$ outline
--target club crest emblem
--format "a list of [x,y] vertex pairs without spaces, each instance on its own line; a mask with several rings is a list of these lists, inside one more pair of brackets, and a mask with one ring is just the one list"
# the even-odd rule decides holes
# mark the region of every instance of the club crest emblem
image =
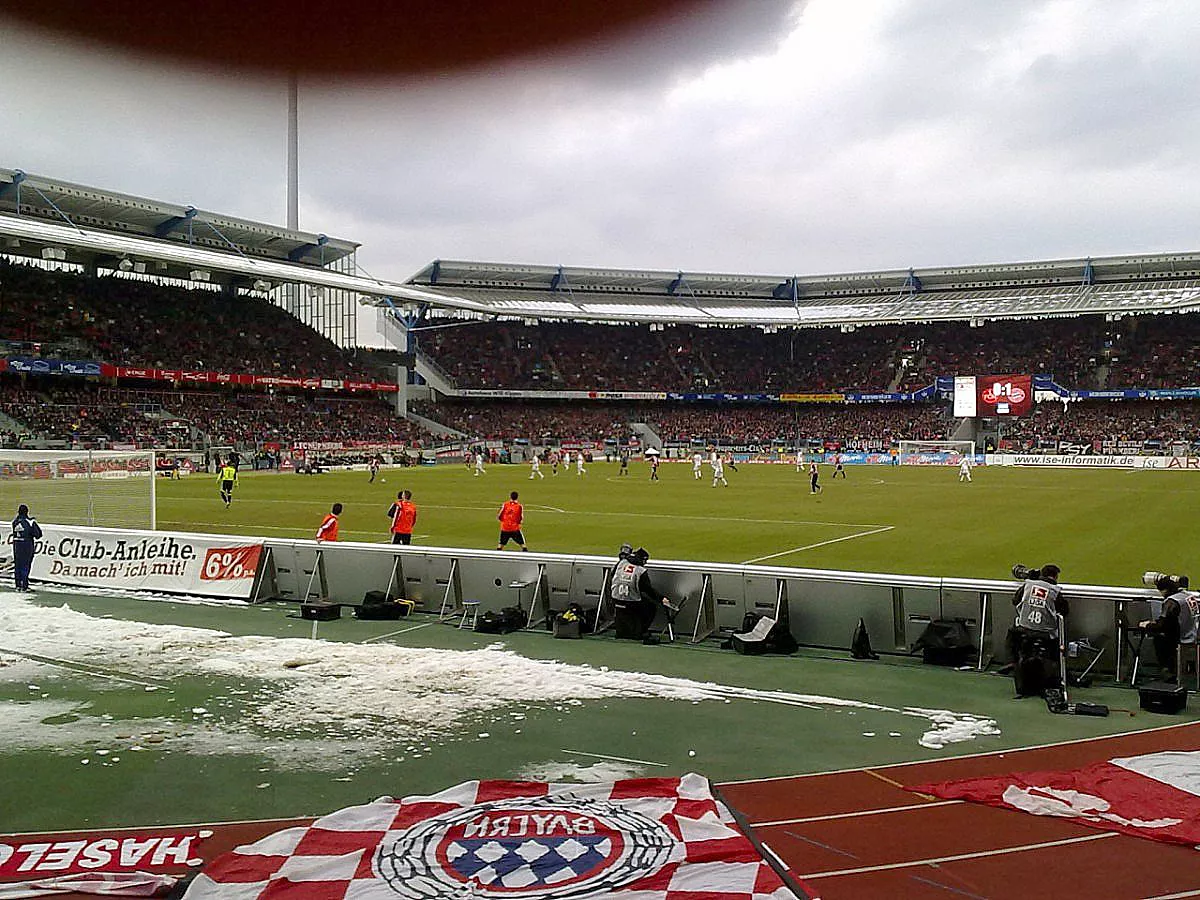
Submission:
[[376,873],[404,900],[434,900],[438,898],[528,898],[532,900],[579,900],[600,896],[660,870],[680,843],[662,823],[629,807],[607,801],[558,795],[552,798],[526,798],[486,803],[454,810],[424,820],[403,831],[390,834],[380,843],[373,862]]

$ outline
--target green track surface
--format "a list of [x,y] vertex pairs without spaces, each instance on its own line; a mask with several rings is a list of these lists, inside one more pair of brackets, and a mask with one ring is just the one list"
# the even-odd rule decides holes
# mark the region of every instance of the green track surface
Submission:
[[[369,752],[338,744],[328,765],[318,769],[303,764],[295,751],[304,734],[258,734],[262,746],[253,752],[210,746],[200,753],[186,744],[200,725],[191,710],[208,708],[207,725],[236,725],[243,713],[244,679],[182,676],[154,690],[61,665],[40,664],[35,678],[14,681],[0,668],[0,713],[15,721],[38,700],[58,704],[60,711],[40,721],[36,747],[0,735],[0,832],[234,820],[316,814],[383,795],[419,794],[472,778],[513,778],[533,763],[596,763],[579,752],[640,761],[638,774],[653,775],[698,771],[722,781],[936,758],[1057,742],[1177,723],[1185,719],[1138,712],[1135,691],[1102,683],[1073,697],[1115,707],[1109,719],[1049,715],[1040,700],[1013,700],[1011,680],[994,674],[940,669],[894,655],[875,662],[851,662],[845,653],[802,650],[793,657],[741,657],[710,644],[650,647],[600,636],[577,641],[553,641],[543,632],[520,632],[500,639],[519,654],[630,673],[655,673],[723,684],[851,699],[891,707],[931,707],[995,718],[1002,733],[930,750],[917,744],[928,723],[896,712],[786,706],[758,701],[702,702],[633,699],[531,704],[490,712],[425,750],[407,741]],[[648,484],[643,470],[618,480],[615,467],[595,464],[584,479],[571,474],[530,483],[525,468],[493,467],[480,479],[460,467],[387,472],[387,484],[370,484],[361,472],[307,477],[243,473],[234,506],[225,511],[209,477],[159,483],[160,528],[309,536],[332,501],[344,502],[343,537],[361,540],[385,539],[387,505],[399,488],[411,488],[420,507],[419,544],[494,548],[495,511],[510,489],[520,490],[527,509],[527,536],[533,549],[607,554],[624,540],[649,546],[657,557],[742,561],[891,524],[891,531],[803,550],[771,561],[776,564],[962,576],[1005,577],[1012,562],[1059,562],[1068,580],[1133,585],[1143,568],[1184,569],[1197,542],[1195,517],[1174,516],[1170,544],[1158,536],[1164,510],[1186,505],[1197,490],[1188,474],[976,470],[974,483],[959,485],[953,469],[857,469],[813,498],[805,477],[784,466],[741,466],[727,490],[691,480],[690,467],[665,465],[661,484]],[[36,603],[132,621],[202,627],[239,635],[308,638],[312,628],[287,605],[213,606],[43,592]],[[497,641],[418,616],[400,623],[343,619],[318,625],[321,641],[361,642],[373,637],[398,646],[473,650]],[[0,637],[0,656],[21,652]],[[106,673],[135,681],[145,673]]]

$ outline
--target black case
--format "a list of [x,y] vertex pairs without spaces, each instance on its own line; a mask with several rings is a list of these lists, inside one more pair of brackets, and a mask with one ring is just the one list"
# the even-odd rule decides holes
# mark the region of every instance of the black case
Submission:
[[1147,711],[1170,714],[1181,712],[1186,709],[1187,697],[1187,691],[1186,686],[1161,682],[1151,682],[1138,686],[1138,690],[1141,708]]
[[300,608],[301,618],[307,620],[326,621],[339,619],[341,614],[340,606],[338,604],[320,601],[302,603]]

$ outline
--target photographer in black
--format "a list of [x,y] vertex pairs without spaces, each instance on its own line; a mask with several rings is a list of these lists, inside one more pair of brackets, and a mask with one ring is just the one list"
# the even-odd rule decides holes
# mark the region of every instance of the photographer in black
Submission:
[[1178,681],[1177,654],[1180,643],[1195,643],[1197,636],[1197,620],[1200,615],[1200,595],[1188,590],[1189,582],[1187,576],[1179,576],[1147,571],[1143,577],[1143,582],[1152,584],[1164,597],[1161,611],[1156,619],[1141,622],[1140,627],[1152,636],[1156,656],[1160,666],[1167,674],[1165,680],[1171,684]]
[[624,544],[620,551],[618,562],[613,571],[610,586],[610,594],[616,613],[616,637],[623,638],[642,639],[644,643],[658,643],[657,638],[650,635],[649,630],[656,616],[659,605],[673,611],[669,599],[654,587],[646,570],[649,554],[643,547],[633,551],[630,544]]
[[1008,635],[1008,648],[1014,662],[1014,683],[1018,696],[1043,694],[1052,712],[1065,712],[1067,707],[1061,675],[1061,656],[1063,649],[1060,644],[1059,617],[1065,619],[1069,612],[1069,604],[1058,585],[1059,567],[1050,563],[1039,569],[1029,569],[1023,566],[1013,566],[1013,576],[1023,581],[1014,594],[1012,601],[1016,611],[1015,625]]

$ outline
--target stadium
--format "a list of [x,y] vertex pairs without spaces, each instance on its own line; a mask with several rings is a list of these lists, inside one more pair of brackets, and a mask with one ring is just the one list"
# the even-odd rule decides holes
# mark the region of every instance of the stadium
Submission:
[[1161,649],[1162,621],[1200,608],[1187,583],[1200,530],[1189,510],[1200,465],[1200,253],[1148,253],[839,272],[752,274],[437,258],[400,280],[374,277],[362,264],[371,242],[299,228],[291,170],[288,226],[0,166],[0,507],[15,517],[0,557],[0,897],[163,896],[196,900],[509,897],[652,900],[1090,897],[1160,900],[1198,896],[1200,724],[1188,693],[1200,690],[1195,627]]

